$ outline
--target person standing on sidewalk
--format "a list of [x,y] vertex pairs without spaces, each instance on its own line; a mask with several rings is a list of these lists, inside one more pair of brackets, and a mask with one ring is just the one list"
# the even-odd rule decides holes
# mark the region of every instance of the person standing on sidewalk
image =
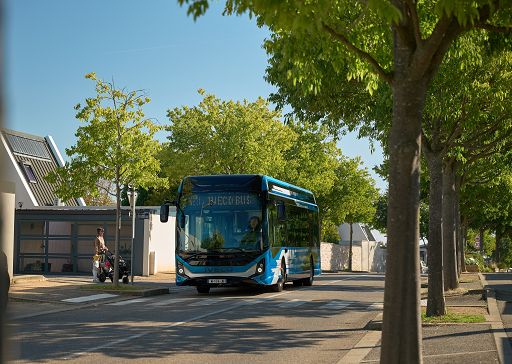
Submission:
[[93,257],[93,264],[92,268],[93,280],[94,284],[99,282],[98,277],[98,271],[104,259],[104,254],[108,249],[105,244],[104,237],[104,229],[101,227],[97,227],[97,235],[94,242],[95,255]]

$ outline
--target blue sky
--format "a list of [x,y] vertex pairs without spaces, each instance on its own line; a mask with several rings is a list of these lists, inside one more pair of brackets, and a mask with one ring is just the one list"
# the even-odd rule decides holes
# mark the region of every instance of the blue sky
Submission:
[[[255,100],[258,96],[266,97],[275,89],[263,79],[268,57],[261,46],[269,31],[257,27],[254,20],[247,17],[222,17],[220,6],[216,6],[196,22],[186,15],[186,9],[178,6],[176,1],[168,0],[137,1],[133,0],[5,0],[7,30],[6,43],[7,107],[6,123],[8,128],[42,136],[52,135],[62,152],[75,143],[74,133],[79,124],[75,117],[73,106],[94,93],[93,83],[83,77],[86,73],[94,71],[101,78],[115,81],[118,86],[125,86],[129,89],[145,89],[153,101],[145,109],[146,115],[154,118],[161,124],[167,124],[166,110],[177,106],[198,104],[200,97],[196,90],[201,88],[222,98]],[[360,155],[380,187],[385,190],[385,184],[370,169],[383,160],[380,149],[371,154],[367,141],[358,139],[352,134],[343,138],[340,145],[344,154],[352,157]]]

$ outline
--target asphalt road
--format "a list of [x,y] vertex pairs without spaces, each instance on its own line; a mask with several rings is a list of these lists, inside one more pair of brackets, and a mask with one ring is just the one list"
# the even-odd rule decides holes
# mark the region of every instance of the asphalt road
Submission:
[[337,363],[365,334],[364,326],[382,310],[384,275],[344,274],[327,274],[317,278],[313,287],[294,287],[288,284],[282,293],[234,289],[213,289],[209,295],[198,295],[193,288],[174,289],[170,295],[144,298],[126,298],[92,305],[82,305],[78,309],[16,320],[8,326],[12,336],[9,344],[11,359],[21,362],[50,362],[63,361],[83,363],[96,362],[108,363],[134,360],[139,362],[158,361],[169,363],[236,363],[240,362],[261,363],[275,362],[316,363]]

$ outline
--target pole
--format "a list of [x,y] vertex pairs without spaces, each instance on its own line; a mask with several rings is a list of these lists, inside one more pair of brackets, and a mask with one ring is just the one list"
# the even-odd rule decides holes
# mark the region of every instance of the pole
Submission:
[[134,277],[133,273],[134,251],[135,228],[135,214],[136,194],[135,189],[132,185],[131,189],[131,193],[132,192],[130,197],[132,204],[131,202],[132,214],[132,229],[131,250],[130,271],[131,279],[131,283],[133,286]]

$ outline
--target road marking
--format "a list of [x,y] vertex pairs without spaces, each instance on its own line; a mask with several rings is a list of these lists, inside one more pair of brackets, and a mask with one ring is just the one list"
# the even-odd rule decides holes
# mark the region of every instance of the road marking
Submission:
[[379,341],[381,337],[381,331],[370,331],[365,334],[357,344],[344,356],[339,360],[337,364],[350,364],[359,363],[366,357]]
[[111,306],[122,306],[137,303],[145,302],[154,298],[152,297],[148,297],[144,298],[139,298],[121,301],[109,304]]
[[383,303],[376,302],[378,303],[374,303],[368,306],[368,309],[373,310],[382,310],[384,306]]
[[305,301],[297,299],[292,299],[292,300],[278,304],[278,307],[283,308],[291,308],[300,306],[309,302],[310,301]]
[[169,305],[175,303],[180,303],[196,299],[196,298],[189,297],[187,298],[174,298],[162,300],[148,304],[151,306],[162,306]]
[[85,296],[67,299],[62,300],[62,302],[76,303],[80,303],[98,300],[101,299],[117,297],[119,295],[109,294],[97,294],[95,295]]
[[324,305],[320,306],[320,308],[327,309],[334,309],[334,310],[338,309],[342,309],[352,304],[357,303],[353,301],[346,301],[338,300],[334,300]]
[[190,306],[206,306],[216,304],[221,302],[227,300],[226,298],[212,298],[210,299],[203,299],[197,302],[195,302],[189,305]]

